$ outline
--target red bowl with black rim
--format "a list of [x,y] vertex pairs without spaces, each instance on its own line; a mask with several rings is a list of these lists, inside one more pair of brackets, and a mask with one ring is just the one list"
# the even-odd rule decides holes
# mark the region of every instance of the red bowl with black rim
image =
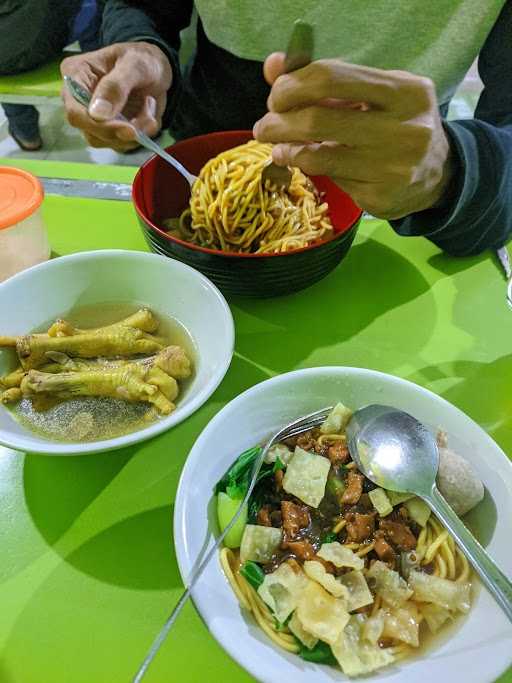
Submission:
[[[278,254],[240,254],[201,247],[169,235],[162,223],[166,219],[179,216],[189,203],[190,189],[186,180],[171,166],[157,156],[152,156],[139,170],[134,179],[132,195],[137,215],[146,240],[152,251],[177,259],[199,270],[218,286],[224,294],[263,298],[287,294],[306,288],[321,279],[337,266],[347,254],[354,239],[362,214],[361,209],[331,180],[321,175],[310,178],[329,204],[329,213],[334,229],[334,235],[309,247]],[[249,131],[226,131],[207,134],[183,140],[166,149],[196,176],[207,161],[222,152],[253,139]]]

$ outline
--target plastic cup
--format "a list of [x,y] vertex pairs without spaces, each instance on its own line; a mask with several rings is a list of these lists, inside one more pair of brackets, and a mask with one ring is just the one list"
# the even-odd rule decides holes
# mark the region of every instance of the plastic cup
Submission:
[[27,268],[47,260],[51,254],[46,230],[41,213],[41,206],[44,194],[40,181],[34,176],[26,171],[15,168],[0,166],[0,282]]

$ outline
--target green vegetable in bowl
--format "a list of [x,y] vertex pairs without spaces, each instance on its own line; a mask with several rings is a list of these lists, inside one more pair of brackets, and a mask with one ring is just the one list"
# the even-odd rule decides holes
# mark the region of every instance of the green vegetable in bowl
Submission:
[[[261,447],[254,447],[241,454],[215,487],[215,493],[224,492],[231,498],[235,498],[242,499],[247,491],[252,473],[254,462],[261,452]],[[259,478],[264,470],[262,466]]]
[[326,486],[326,490],[337,497],[341,497],[345,490],[346,486],[344,482],[339,476],[333,476],[328,478]]
[[[221,532],[226,528],[236,513],[242,500],[241,498],[232,498],[224,492],[220,492],[217,496],[217,513],[218,521]],[[229,548],[239,548],[247,520],[247,505],[245,505],[239,517],[224,539],[224,545]]]
[[322,544],[326,543],[330,543],[333,542],[337,540],[337,534],[332,531],[327,533],[321,538],[321,542]]
[[429,518],[431,514],[431,509],[424,501],[417,497],[414,497],[409,500],[404,503],[404,504],[413,520],[422,527],[425,527]]
[[[247,491],[251,478],[255,461],[261,452],[262,448],[258,446],[249,449],[240,455],[230,468],[214,487],[217,495],[217,514],[220,528],[222,532],[229,523],[236,512]],[[251,501],[249,509],[243,510],[237,522],[227,535],[225,541],[225,545],[230,548],[239,548],[247,520],[254,523],[261,504],[256,492]],[[286,468],[286,465],[277,454],[275,461],[263,464],[258,475],[257,483],[278,471]]]
[[264,580],[265,576],[264,572],[261,568],[256,562],[252,561],[246,561],[240,569],[240,573],[250,584],[253,588],[257,590]]
[[321,664],[334,665],[338,664],[329,645],[320,640],[311,650],[301,643],[300,646],[299,655],[303,660]]
[[383,517],[389,514],[393,511],[393,507],[387,495],[385,490],[381,488],[376,488],[371,490],[368,495],[374,507],[381,517]]

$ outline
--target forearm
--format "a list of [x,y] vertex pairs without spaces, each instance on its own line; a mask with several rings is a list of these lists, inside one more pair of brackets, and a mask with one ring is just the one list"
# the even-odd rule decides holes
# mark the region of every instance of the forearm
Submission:
[[479,253],[489,248],[502,247],[512,232],[512,115],[510,123],[498,126],[477,119],[449,122],[445,124],[451,143],[454,162],[454,171],[450,185],[447,189],[448,198],[442,206],[407,216],[401,220],[390,221],[393,227],[400,235],[423,235],[448,253],[461,256]]
[[455,255],[465,255],[478,253],[487,249],[503,246],[512,233],[512,54],[509,37],[512,27],[512,0],[507,0],[494,27],[487,38],[479,56],[478,67],[484,87],[475,112],[475,119],[450,122],[446,124],[446,130],[451,142],[454,165],[454,173],[448,190],[448,196],[444,206],[408,216],[392,223],[396,231],[405,235],[424,235],[443,249]]

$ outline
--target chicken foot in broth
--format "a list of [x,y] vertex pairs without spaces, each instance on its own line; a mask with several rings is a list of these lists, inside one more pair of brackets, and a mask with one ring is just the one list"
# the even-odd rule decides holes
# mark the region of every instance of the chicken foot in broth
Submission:
[[[191,374],[191,363],[184,350],[180,346],[170,345],[161,350],[158,354],[144,358],[133,360],[117,359],[113,360],[104,358],[86,359],[72,358],[63,353],[50,351],[47,355],[51,362],[41,366],[40,370],[47,373],[70,372],[93,370],[100,368],[114,368],[129,364],[138,364],[147,368],[159,368],[166,374],[176,379],[187,379]],[[21,379],[18,384],[13,386],[19,386]]]
[[187,379],[192,373],[191,361],[182,346],[169,344],[169,338],[157,336],[161,321],[148,309],[142,308],[122,320],[95,328],[82,329],[63,319],[56,320],[45,333],[37,333],[13,337],[0,337],[0,347],[10,347],[16,351],[20,366],[0,379],[0,402],[5,404],[20,402],[23,407],[28,399],[36,413],[44,412],[64,402],[85,400],[96,397],[100,400],[113,400],[150,405],[143,419],[149,421],[173,412],[179,391],[178,381]]
[[47,334],[51,337],[61,337],[87,333],[98,333],[118,327],[126,327],[138,329],[147,333],[152,333],[158,330],[159,323],[153,313],[148,308],[142,308],[126,318],[116,323],[92,329],[80,329],[75,327],[69,322],[64,319],[58,319],[49,328]]
[[173,401],[178,394],[178,386],[176,380],[157,367],[146,368],[141,364],[129,363],[115,368],[51,374],[31,369],[22,381],[20,389],[23,396],[32,396],[43,395],[63,400],[85,396],[100,396],[120,399],[133,402],[140,401],[153,404],[161,415],[171,414],[175,407]]
[[131,401],[141,401],[153,404],[160,414],[169,414],[174,408],[173,401],[178,394],[177,379],[184,379],[190,376],[191,372],[190,362],[183,349],[177,346],[169,346],[153,356],[132,361],[122,360],[94,359],[73,359],[62,353],[50,352],[49,355],[54,361],[41,367],[41,371],[31,370],[26,373],[21,381],[20,386],[9,389],[0,396],[3,403],[16,401],[23,396],[29,397],[38,396],[63,400],[80,396],[104,396]]
[[51,337],[47,335],[29,335],[16,338],[16,350],[22,366],[26,370],[37,368],[47,362],[49,352],[59,352],[82,358],[129,356],[154,353],[161,350],[165,345],[165,341],[134,328],[120,326],[109,329],[105,328],[97,332],[92,332],[62,337]]
[[0,388],[8,389],[18,387],[21,385],[21,382],[26,373],[26,371],[20,366],[15,370],[4,377],[0,378]]
[[[73,391],[73,395],[106,395],[123,399],[122,385],[116,384],[128,377],[156,386],[166,399],[172,402],[178,394],[177,379],[187,379],[191,374],[191,363],[184,350],[178,346],[170,345],[156,355],[131,361],[126,360],[90,359],[72,358],[61,352],[47,352],[51,362],[42,366],[37,374],[39,387],[46,385],[47,389],[34,389],[31,383],[23,380],[29,375],[34,378],[33,370],[27,372],[20,368],[1,380],[6,389],[0,396],[0,401],[4,403],[15,402],[23,396],[30,396],[43,393],[57,395],[64,398],[61,386],[57,391],[58,383],[44,380],[44,376],[80,374],[82,379],[81,390]],[[157,400],[146,399],[142,392],[140,397],[127,399],[152,402],[161,414],[167,414],[169,407],[158,395],[153,398]],[[110,389],[115,393],[102,393],[106,385],[98,384],[99,377],[109,375]],[[94,374],[94,381],[89,381]],[[126,374],[119,374],[122,370]],[[115,385],[115,391],[111,388]]]

